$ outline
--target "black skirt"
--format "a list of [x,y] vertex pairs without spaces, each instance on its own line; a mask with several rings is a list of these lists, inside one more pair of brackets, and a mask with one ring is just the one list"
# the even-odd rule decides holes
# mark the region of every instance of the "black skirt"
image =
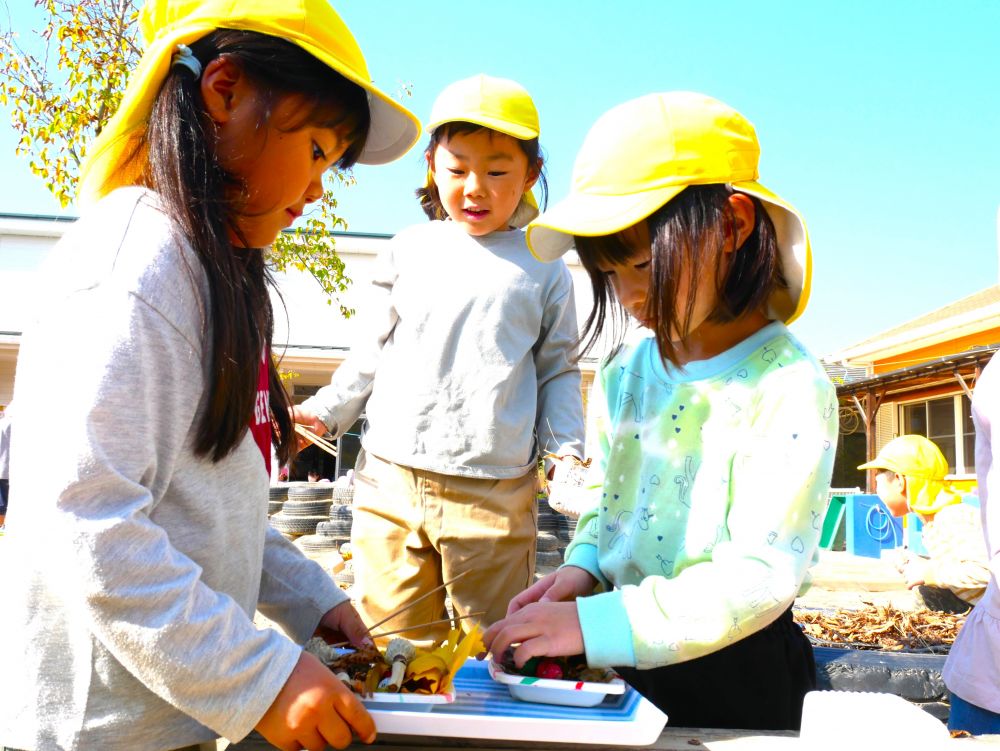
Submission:
[[803,697],[816,686],[815,661],[811,645],[799,626],[794,622],[791,607],[773,623],[761,630],[716,652],[682,663],[646,670],[625,667],[615,668],[623,678],[644,696],[667,714],[669,726],[686,727],[785,730],[800,730]]

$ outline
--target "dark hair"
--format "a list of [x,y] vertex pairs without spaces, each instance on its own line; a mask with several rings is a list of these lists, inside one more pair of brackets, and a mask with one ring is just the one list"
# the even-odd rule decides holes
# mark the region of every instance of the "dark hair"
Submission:
[[[429,164],[439,143],[456,135],[472,134],[479,131],[500,132],[475,123],[457,121],[442,124],[431,133],[430,140],[424,152],[425,162]],[[544,163],[544,155],[537,138],[525,140],[514,138],[528,159],[529,168],[537,166],[539,173],[537,183],[540,187],[542,198],[540,206],[544,210],[547,204],[548,192]],[[415,192],[421,207],[430,220],[442,220],[448,218],[436,185],[432,179],[429,185],[421,186]]]
[[[236,222],[247,194],[246,185],[222,168],[215,154],[213,125],[206,116],[198,79],[186,67],[173,65],[154,103],[145,142],[138,147],[148,155],[142,181],[159,195],[166,211],[200,258],[208,280],[211,302],[212,352],[207,403],[195,442],[195,453],[218,461],[235,449],[245,435],[255,406],[261,353],[268,349],[273,335],[273,313],[268,291],[275,283],[259,250],[233,247],[229,232],[240,237]],[[220,29],[190,45],[202,65],[223,54],[238,64],[260,94],[258,128],[264,127],[274,106],[290,94],[303,97],[302,118],[295,128],[311,124],[342,129],[352,143],[338,163],[342,169],[353,165],[363,150],[371,119],[365,91],[294,44],[272,36],[251,32]],[[280,380],[274,361],[269,359],[269,403],[273,442],[282,464],[294,453],[295,437],[289,412],[290,400]]]
[[[735,221],[728,200],[734,191],[726,185],[715,184],[688,187],[646,219],[651,243],[650,288],[647,298],[647,310],[662,359],[678,365],[678,354],[670,336],[670,331],[688,331],[696,297],[689,294],[684,311],[676,310],[677,291],[683,283],[693,290],[705,274],[715,275],[719,304],[706,320],[727,323],[763,307],[774,290],[787,285],[781,272],[776,235],[772,221],[759,200],[751,196],[755,211],[754,228],[733,259],[725,278],[718,278],[719,251],[728,236],[736,237]],[[594,303],[581,337],[585,353],[595,346],[611,310],[615,350],[622,344],[626,314],[615,296],[609,279],[599,268],[603,265],[621,265],[636,254],[616,234],[597,237],[575,237],[575,245],[582,264],[590,276]]]

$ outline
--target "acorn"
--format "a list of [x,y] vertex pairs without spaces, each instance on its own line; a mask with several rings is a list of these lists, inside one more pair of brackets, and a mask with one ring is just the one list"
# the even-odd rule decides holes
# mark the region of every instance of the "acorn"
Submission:
[[546,679],[554,679],[558,680],[563,678],[564,674],[562,666],[556,661],[548,659],[543,659],[538,664],[535,673],[535,677]]

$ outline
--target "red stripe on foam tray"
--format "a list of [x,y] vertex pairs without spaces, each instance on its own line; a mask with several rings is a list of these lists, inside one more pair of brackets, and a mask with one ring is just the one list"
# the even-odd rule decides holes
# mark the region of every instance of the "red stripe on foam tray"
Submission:
[[583,686],[584,682],[577,682],[575,685],[574,690],[581,690]]

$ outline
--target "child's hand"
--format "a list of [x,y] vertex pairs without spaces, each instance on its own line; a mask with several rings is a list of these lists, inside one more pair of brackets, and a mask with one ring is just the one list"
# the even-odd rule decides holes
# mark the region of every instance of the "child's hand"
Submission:
[[314,635],[321,637],[329,644],[333,644],[345,641],[350,641],[351,645],[357,648],[369,647],[375,645],[368,629],[357,612],[349,601],[345,601],[324,613]]
[[298,751],[303,748],[312,751],[322,751],[329,745],[339,749],[348,746],[352,740],[352,730],[364,743],[373,743],[376,735],[374,722],[358,698],[325,666],[313,655],[303,652],[291,674],[271,706],[255,727],[271,744],[285,751]]
[[537,602],[557,602],[573,600],[577,597],[592,594],[597,581],[592,575],[583,569],[576,566],[563,566],[556,571],[547,575],[513,598],[508,606],[507,613],[508,618],[529,604]]
[[[293,423],[303,425],[314,433],[319,436],[323,436],[329,432],[327,426],[315,414],[301,406],[293,406],[291,412]],[[312,445],[308,439],[300,435],[296,435],[297,447],[300,450]]]
[[511,644],[521,643],[513,652],[516,667],[521,668],[531,657],[542,656],[555,657],[576,655],[584,652],[583,637],[575,602],[536,602],[527,605],[512,615],[491,625],[482,637],[485,645],[497,660]]
[[918,557],[913,557],[906,561],[904,565],[899,569],[905,579],[907,588],[912,589],[918,586],[926,583],[927,570],[930,562],[926,559]]

